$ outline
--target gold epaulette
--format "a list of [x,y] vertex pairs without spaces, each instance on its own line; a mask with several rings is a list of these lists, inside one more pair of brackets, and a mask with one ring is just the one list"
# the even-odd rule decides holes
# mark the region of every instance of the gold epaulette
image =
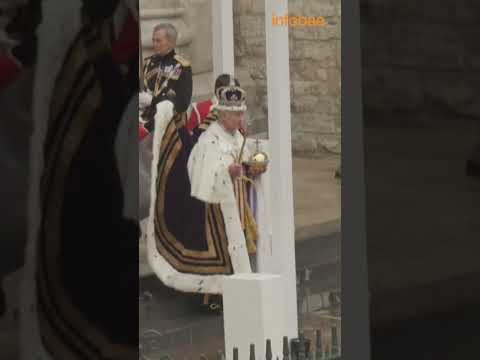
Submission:
[[177,61],[184,67],[189,67],[191,65],[189,61],[183,57],[179,55],[175,55],[174,58]]

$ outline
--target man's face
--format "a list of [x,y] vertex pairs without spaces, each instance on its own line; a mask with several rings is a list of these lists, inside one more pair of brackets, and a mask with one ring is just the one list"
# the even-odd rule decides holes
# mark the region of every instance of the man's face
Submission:
[[221,113],[222,123],[226,131],[233,132],[236,130],[240,129],[244,119],[244,112],[242,111],[225,111]]
[[160,56],[163,56],[169,53],[173,48],[167,37],[166,30],[159,30],[155,32],[154,32],[152,36],[152,40],[154,53]]

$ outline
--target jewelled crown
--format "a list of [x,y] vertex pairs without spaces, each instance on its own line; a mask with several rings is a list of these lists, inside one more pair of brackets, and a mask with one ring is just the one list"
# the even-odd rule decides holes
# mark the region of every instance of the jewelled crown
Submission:
[[219,110],[228,111],[246,111],[247,108],[246,103],[246,92],[240,87],[235,84],[235,79],[231,76],[229,85],[218,88],[215,94],[218,100],[218,104],[214,107]]

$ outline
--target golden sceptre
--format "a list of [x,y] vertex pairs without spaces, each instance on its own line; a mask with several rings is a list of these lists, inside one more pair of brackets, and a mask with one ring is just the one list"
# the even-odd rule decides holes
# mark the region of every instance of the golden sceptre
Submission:
[[246,129],[243,134],[243,139],[241,147],[238,158],[238,164],[240,164],[241,166],[243,154],[246,142],[247,136]]

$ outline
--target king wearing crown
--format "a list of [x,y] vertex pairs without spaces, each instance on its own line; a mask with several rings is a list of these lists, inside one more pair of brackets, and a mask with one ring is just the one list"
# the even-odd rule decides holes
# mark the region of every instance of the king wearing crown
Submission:
[[[249,200],[250,185],[266,169],[253,165],[253,160],[260,157],[251,150],[240,130],[246,111],[246,92],[238,84],[237,80],[230,76],[230,81],[216,90],[217,102],[211,112],[211,121],[202,124],[203,130],[198,137],[191,137],[185,129],[178,127],[172,103],[166,101],[157,105],[152,182],[154,188],[147,232],[147,248],[150,266],[164,284],[177,290],[190,293],[222,295],[222,278],[231,274],[252,272],[252,257],[255,253],[258,234],[257,224]],[[218,302],[208,304],[218,307]]]

